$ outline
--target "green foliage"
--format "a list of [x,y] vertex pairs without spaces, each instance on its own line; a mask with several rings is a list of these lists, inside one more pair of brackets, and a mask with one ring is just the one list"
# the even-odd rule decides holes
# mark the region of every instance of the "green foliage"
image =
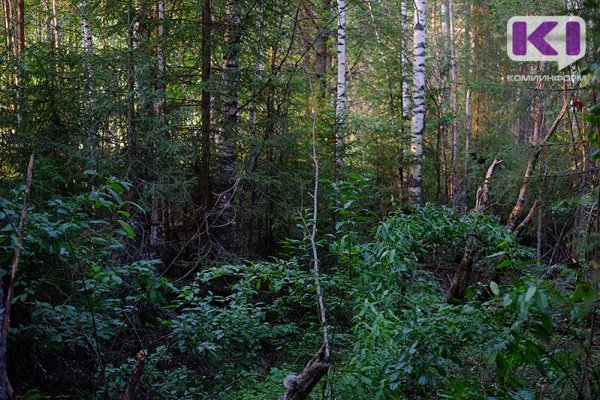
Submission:
[[[590,312],[589,303],[593,295],[585,284],[569,295],[567,290],[554,288],[555,282],[517,279],[498,283],[493,280],[486,286],[473,287],[471,299],[466,305],[454,306],[445,304],[443,288],[445,278],[442,267],[453,262],[454,252],[463,251],[468,235],[474,235],[481,242],[475,264],[480,272],[480,279],[503,276],[508,273],[518,276],[525,271],[539,273],[528,260],[533,251],[518,243],[517,239],[493,219],[477,214],[460,216],[451,210],[428,205],[410,214],[399,213],[380,224],[372,243],[347,245],[342,239],[334,249],[346,253],[349,269],[360,269],[360,274],[350,271],[348,285],[354,299],[353,325],[351,338],[352,346],[345,356],[345,362],[336,375],[335,382],[345,398],[401,399],[442,397],[456,399],[529,398],[537,393],[547,393],[567,382],[567,392],[575,393],[575,387],[568,382],[580,374],[576,360],[584,355],[571,353],[578,336],[586,333],[581,318]],[[574,336],[564,343],[565,317],[574,321],[566,325]],[[540,389],[535,386],[536,379],[541,379],[547,383]]]

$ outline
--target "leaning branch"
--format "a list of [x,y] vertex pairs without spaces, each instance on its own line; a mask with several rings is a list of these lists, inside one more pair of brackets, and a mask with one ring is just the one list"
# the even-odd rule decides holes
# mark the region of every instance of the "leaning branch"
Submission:
[[570,102],[570,97],[565,96],[565,98],[561,109],[551,126],[541,141],[534,152],[529,159],[517,200],[513,208],[506,224],[510,231],[515,231],[516,222],[520,214],[527,199],[529,184],[536,166],[538,160],[543,150],[543,146],[548,142],[556,130],[567,110]]
[[527,215],[523,220],[516,228],[514,231],[515,236],[518,236],[530,223],[538,210],[540,205],[540,201],[536,200]]

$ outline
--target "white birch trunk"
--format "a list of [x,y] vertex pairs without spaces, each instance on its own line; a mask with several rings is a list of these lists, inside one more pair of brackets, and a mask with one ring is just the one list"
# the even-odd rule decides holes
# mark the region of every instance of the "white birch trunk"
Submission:
[[83,51],[87,54],[91,54],[93,51],[93,42],[90,25],[87,15],[87,0],[81,0],[79,4],[81,15],[81,25],[82,45]]
[[415,0],[413,39],[413,91],[412,95],[413,105],[413,112],[411,124],[411,147],[412,163],[408,182],[409,198],[410,203],[414,205],[420,205],[422,202],[422,173],[423,137],[425,122],[425,57],[426,47],[425,24],[425,16],[426,12],[425,5],[425,0]]
[[344,135],[345,113],[346,85],[346,33],[345,35],[346,19],[345,0],[337,0],[338,23],[337,34],[337,85],[336,108],[336,134],[335,138],[336,162],[336,181],[340,170],[343,166],[344,154]]
[[58,0],[52,0],[53,24],[54,42],[54,46],[57,50],[60,44],[60,33],[59,31],[60,29],[58,21]]

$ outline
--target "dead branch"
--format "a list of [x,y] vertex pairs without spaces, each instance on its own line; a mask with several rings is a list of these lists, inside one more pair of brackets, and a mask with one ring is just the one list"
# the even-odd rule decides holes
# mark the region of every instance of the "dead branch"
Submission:
[[[9,280],[6,298],[4,304],[2,327],[0,341],[0,398],[13,398],[13,391],[8,379],[6,367],[6,350],[9,326],[10,326],[10,317],[11,307],[14,296],[14,289],[20,257],[21,249],[23,245],[25,229],[32,183],[32,174],[34,162],[34,156],[32,153],[29,160],[27,172],[26,185],[17,235],[17,239]],[[1,284],[0,285],[0,295],[2,293]]]
[[134,369],[130,380],[127,386],[123,395],[120,400],[131,400],[135,398],[135,391],[138,384],[141,378],[144,368],[146,360],[146,356],[144,351],[140,350],[136,355],[137,363]]
[[476,204],[474,210],[475,212],[479,212],[483,210],[489,199],[489,195],[491,180],[493,176],[496,167],[504,161],[495,159],[488,168],[484,180],[483,186],[478,188],[476,196]]
[[536,200],[527,215],[514,231],[514,234],[517,236],[523,231],[532,220],[539,208],[540,204],[539,200]]
[[[454,277],[446,299],[448,303],[459,303],[464,301],[466,293],[467,287],[471,279],[472,268],[474,255],[477,251],[478,247],[477,241],[480,240],[476,236],[471,234],[468,239],[467,244],[460,263]],[[502,163],[502,160],[494,159],[488,168],[485,175],[483,186],[479,187],[476,197],[476,204],[473,210],[475,212],[479,212],[483,211],[489,199],[490,187],[491,181],[496,167]]]
[[321,379],[321,378],[327,374],[330,367],[330,362],[329,358],[326,354],[327,351],[325,342],[298,376],[294,376],[294,375],[286,377],[284,384],[286,391],[278,400],[302,400],[307,399],[311,392]]
[[526,169],[521,187],[519,191],[518,197],[509,217],[506,226],[512,231],[514,231],[517,220],[527,199],[529,184],[534,172],[536,164],[542,152],[545,145],[553,135],[566,112],[570,102],[570,97],[565,97],[562,107],[559,113],[541,141],[536,144],[536,149],[529,159]]

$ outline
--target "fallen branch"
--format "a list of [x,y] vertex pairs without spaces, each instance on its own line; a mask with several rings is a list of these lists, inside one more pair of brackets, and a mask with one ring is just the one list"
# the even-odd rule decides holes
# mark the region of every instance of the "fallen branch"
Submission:
[[141,378],[144,368],[146,360],[146,356],[144,351],[140,350],[136,355],[137,363],[132,374],[132,376],[127,386],[123,395],[120,400],[132,400],[135,396],[135,391],[138,384]]
[[[20,257],[21,249],[23,245],[25,229],[32,183],[32,174],[34,162],[34,155],[31,154],[28,165],[25,192],[17,234],[17,239],[9,280],[6,298],[4,304],[4,309],[2,313],[2,329],[0,335],[0,398],[3,399],[7,398],[12,399],[14,393],[8,379],[6,365],[6,355],[8,332],[10,324],[10,318],[11,308],[14,296],[14,289]],[[0,283],[0,295],[3,295],[2,290],[2,286]]]
[[330,360],[326,353],[327,351],[325,342],[299,375],[291,375],[285,378],[284,383],[284,387],[287,391],[278,400],[302,400],[307,399],[311,392],[321,379],[324,376],[328,373],[330,366]]

